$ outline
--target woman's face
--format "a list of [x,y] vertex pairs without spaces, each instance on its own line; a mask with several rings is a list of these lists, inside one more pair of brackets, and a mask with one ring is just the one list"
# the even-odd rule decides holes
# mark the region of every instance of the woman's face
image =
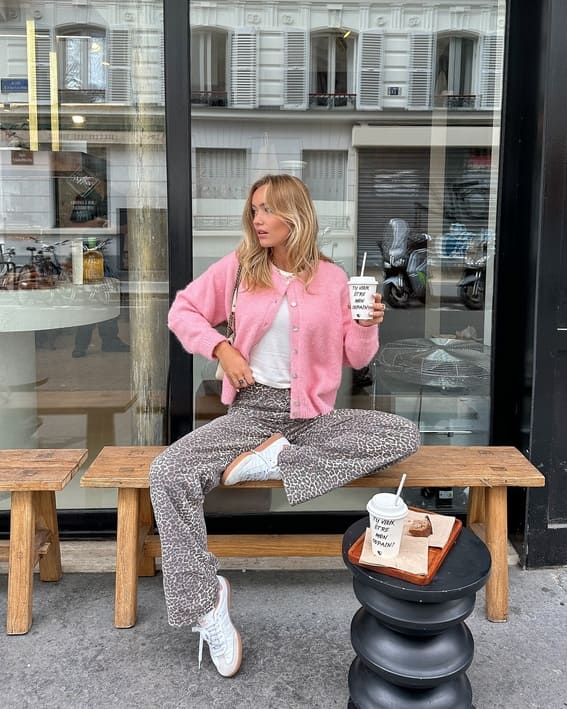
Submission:
[[262,247],[276,249],[285,245],[290,232],[288,224],[280,217],[272,213],[266,205],[265,200],[267,185],[263,185],[253,193],[252,200],[253,225],[259,242]]

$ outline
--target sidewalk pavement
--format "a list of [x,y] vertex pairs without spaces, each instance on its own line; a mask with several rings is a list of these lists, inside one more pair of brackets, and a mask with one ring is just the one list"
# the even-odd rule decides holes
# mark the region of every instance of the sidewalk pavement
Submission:
[[[352,590],[350,574],[345,570],[319,571],[251,571],[231,570],[224,572],[233,586],[233,617],[243,636],[244,658],[240,673],[230,680],[217,675],[206,650],[201,671],[197,664],[198,635],[167,626],[161,576],[140,579],[138,624],[133,628],[118,630],[113,627],[114,574],[67,573],[59,583],[41,583],[36,576],[34,587],[34,623],[27,636],[0,636],[0,704],[5,709],[107,709],[111,707],[177,709],[247,709],[252,706],[267,709],[346,709],[348,697],[347,672],[354,655],[349,640],[349,623],[358,606]],[[566,709],[567,700],[567,568],[526,571],[510,567],[510,622],[495,625],[484,618],[484,591],[478,593],[476,609],[467,621],[475,640],[475,658],[467,674],[471,682],[475,709]],[[0,575],[0,624],[5,628],[6,575]]]

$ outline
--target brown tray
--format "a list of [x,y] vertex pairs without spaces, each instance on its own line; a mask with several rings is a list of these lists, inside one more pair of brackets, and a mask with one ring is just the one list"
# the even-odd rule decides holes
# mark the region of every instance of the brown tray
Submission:
[[[367,568],[375,572],[401,579],[419,585],[427,585],[431,583],[445,558],[455,542],[462,528],[462,522],[456,518],[451,533],[447,542],[443,548],[429,547],[428,554],[428,570],[427,574],[417,574],[389,567],[367,564],[359,561],[363,546],[366,530],[362,534],[353,544],[348,551],[348,558],[350,562],[364,568]],[[420,508],[418,511],[423,512]]]

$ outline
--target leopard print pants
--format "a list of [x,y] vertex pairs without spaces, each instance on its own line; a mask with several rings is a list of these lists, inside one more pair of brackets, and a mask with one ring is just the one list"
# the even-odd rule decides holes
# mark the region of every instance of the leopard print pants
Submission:
[[240,454],[257,446],[276,431],[282,433],[292,444],[281,451],[278,462],[288,500],[294,506],[387,466],[415,452],[419,445],[419,432],[412,422],[399,416],[375,411],[341,409],[310,419],[290,419],[290,391],[256,384],[241,391],[227,413],[181,438],[155,459],[150,469],[150,493],[161,538],[164,585],[169,624],[177,627],[192,624],[215,606],[217,592],[217,560],[207,549],[203,503],[205,495],[219,484],[222,473],[232,460]]

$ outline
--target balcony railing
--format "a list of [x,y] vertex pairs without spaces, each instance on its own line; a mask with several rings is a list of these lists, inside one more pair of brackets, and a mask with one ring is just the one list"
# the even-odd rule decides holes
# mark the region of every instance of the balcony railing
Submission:
[[[193,215],[193,228],[198,231],[219,230],[240,230],[242,226],[242,217],[239,215]],[[350,230],[350,220],[348,216],[342,216],[338,215],[334,216],[322,215],[319,220],[321,230],[328,226],[334,231]]]
[[435,96],[435,106],[439,108],[446,108],[449,110],[473,110],[477,108],[478,96],[471,94],[464,94],[460,95],[454,94],[444,94]]
[[352,93],[311,93],[309,96],[309,108],[323,108],[327,109],[346,108],[354,109],[356,106],[356,94]]
[[104,89],[59,89],[59,99],[60,103],[75,103],[82,104],[101,103],[105,102],[106,92]]
[[191,105],[197,105],[213,107],[227,107],[227,91],[212,90],[214,91],[191,91]]

